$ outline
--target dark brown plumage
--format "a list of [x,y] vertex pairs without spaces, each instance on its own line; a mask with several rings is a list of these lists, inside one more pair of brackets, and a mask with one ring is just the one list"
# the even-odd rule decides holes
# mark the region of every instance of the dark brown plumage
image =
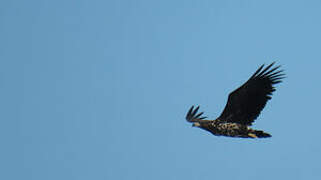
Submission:
[[229,94],[227,103],[221,115],[215,120],[204,120],[207,118],[203,116],[203,112],[197,113],[199,109],[199,106],[194,109],[194,106],[191,107],[186,116],[186,120],[193,123],[193,127],[194,126],[201,128],[210,132],[215,135],[222,136],[252,138],[271,137],[271,135],[262,131],[258,130],[251,129],[250,127],[256,118],[257,118],[269,99],[271,99],[271,96],[275,89],[273,85],[281,82],[284,77],[283,70],[278,70],[281,66],[271,67],[275,64],[273,63],[264,68],[264,65],[260,66],[254,74],[241,86]]

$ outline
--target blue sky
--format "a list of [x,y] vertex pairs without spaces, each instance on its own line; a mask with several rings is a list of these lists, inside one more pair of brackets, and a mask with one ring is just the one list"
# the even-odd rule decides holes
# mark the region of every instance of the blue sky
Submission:
[[[171,180],[182,179],[190,180],[207,179],[320,179],[321,123],[319,117],[321,62],[321,1],[251,1],[247,0],[203,1],[159,1],[73,0],[39,1],[4,0],[0,2],[0,87],[1,91],[0,114],[0,170],[0,179],[49,180],[66,179],[70,180],[135,179]],[[201,105],[201,109],[212,119],[216,118],[224,108],[228,93],[242,84],[261,64],[274,62],[282,66],[288,77],[281,83],[253,127],[272,133],[271,139],[238,139],[214,136],[187,123],[184,117],[191,105]]]

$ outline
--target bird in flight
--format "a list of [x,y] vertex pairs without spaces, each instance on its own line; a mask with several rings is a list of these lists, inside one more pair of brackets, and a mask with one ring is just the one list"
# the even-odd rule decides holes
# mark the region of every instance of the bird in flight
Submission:
[[274,62],[264,68],[264,64],[258,68],[254,74],[240,87],[229,94],[227,103],[221,115],[215,120],[206,120],[207,117],[203,116],[203,112],[198,113],[199,106],[195,108],[192,106],[189,110],[186,116],[186,121],[193,123],[193,127],[198,127],[208,131],[217,136],[224,136],[246,138],[264,138],[271,137],[271,135],[261,130],[257,130],[250,128],[255,119],[257,118],[271,96],[275,89],[274,85],[280,83],[284,77],[283,70],[279,70],[280,66],[272,67],[275,63]]

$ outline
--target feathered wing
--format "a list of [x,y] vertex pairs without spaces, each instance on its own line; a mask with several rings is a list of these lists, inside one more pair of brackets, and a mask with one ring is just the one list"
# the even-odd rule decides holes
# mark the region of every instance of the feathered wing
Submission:
[[200,106],[199,106],[194,109],[194,106],[192,106],[189,110],[186,116],[186,120],[189,122],[199,122],[207,118],[208,117],[202,116],[203,114],[203,112],[197,113],[198,111]]
[[270,69],[274,64],[274,62],[263,69],[264,65],[258,68],[258,69],[249,79],[249,80],[240,87],[229,94],[227,103],[222,113],[218,119],[220,119],[220,121],[238,123],[246,125],[251,125],[253,121],[257,118],[269,99],[271,99],[272,92],[276,90],[273,85],[281,82],[284,77],[283,70],[278,70],[280,66],[275,67]]

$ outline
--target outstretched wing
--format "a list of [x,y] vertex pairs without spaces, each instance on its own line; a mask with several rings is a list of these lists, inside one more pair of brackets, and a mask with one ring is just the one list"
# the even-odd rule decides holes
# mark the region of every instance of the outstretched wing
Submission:
[[206,118],[208,117],[202,116],[203,114],[203,112],[197,114],[197,110],[198,111],[200,106],[199,106],[194,109],[194,106],[192,106],[189,110],[186,116],[186,120],[189,122],[196,122],[201,121]]
[[249,80],[240,87],[231,93],[229,95],[227,103],[222,113],[219,118],[222,122],[229,122],[238,123],[246,125],[251,125],[253,121],[257,118],[269,99],[271,99],[272,92],[276,90],[273,85],[281,82],[281,79],[283,79],[285,74],[282,74],[283,70],[278,70],[280,66],[275,67],[270,69],[274,64],[274,62],[263,69],[264,65],[258,68],[258,69],[249,79]]

